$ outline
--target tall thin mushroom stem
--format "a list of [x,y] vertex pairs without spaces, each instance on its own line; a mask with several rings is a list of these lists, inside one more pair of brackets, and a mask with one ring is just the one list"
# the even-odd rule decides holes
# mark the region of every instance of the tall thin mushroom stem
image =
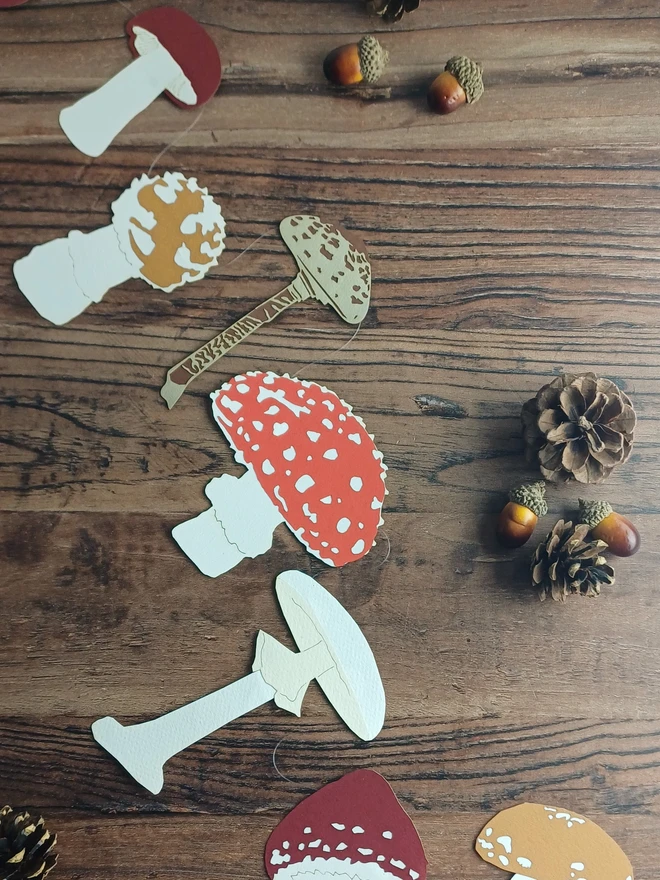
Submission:
[[262,326],[274,320],[277,316],[290,307],[311,298],[311,294],[299,275],[288,287],[274,295],[174,366],[168,371],[166,381],[159,393],[170,409],[176,404],[194,378],[212,366],[234,347]]

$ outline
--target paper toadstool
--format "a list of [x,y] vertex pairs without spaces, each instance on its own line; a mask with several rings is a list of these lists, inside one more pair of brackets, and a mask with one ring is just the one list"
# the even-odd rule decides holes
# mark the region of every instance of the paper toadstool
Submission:
[[205,490],[213,506],[196,517],[175,527],[172,534],[179,545],[203,573],[213,578],[229,570],[246,557],[254,558],[271,548],[273,531],[283,521],[312,554],[327,564],[338,567],[362,558],[374,545],[386,491],[384,483],[387,468],[363,422],[335,393],[313,382],[265,372],[250,372],[235,377],[211,395],[214,417],[235,452],[236,461],[248,468],[240,479],[227,474],[210,481]]
[[513,874],[512,880],[633,880],[633,871],[628,859],[617,843],[594,822],[571,811],[530,803],[522,803],[499,813],[481,830],[474,847],[482,859]]
[[171,757],[235,719],[272,700],[279,707],[298,716],[309,685],[315,679],[338,715],[357,736],[364,740],[374,739],[382,729],[385,713],[385,696],[379,671],[369,644],[357,624],[339,602],[315,580],[299,571],[286,571],[277,576],[275,592],[299,652],[291,651],[262,630],[258,633],[252,673],[206,696],[152,720],[126,727],[110,716],[94,721],[92,735],[139,783],[153,793],[159,793],[164,784],[163,767]]
[[215,363],[235,346],[260,327],[272,321],[287,308],[309,299],[314,299],[332,307],[347,323],[360,324],[368,312],[371,290],[371,268],[365,253],[359,250],[335,227],[312,215],[298,215],[285,218],[280,225],[280,233],[296,260],[299,271],[295,279],[284,289],[270,298],[170,369],[160,393],[171,410],[192,380]]
[[123,128],[163,92],[179,107],[199,107],[210,99],[218,89],[221,77],[221,62],[214,42],[201,25],[184,11],[170,7],[156,7],[145,11],[130,19],[126,26],[131,51],[136,59],[97,90],[60,112],[60,126],[76,148],[87,155],[95,157],[101,155]]
[[266,844],[265,864],[270,880],[292,880],[296,878],[314,878],[318,880],[336,880],[338,876],[360,880],[426,880],[427,862],[423,847],[413,823],[400,804],[388,782],[375,771],[362,769],[348,774],[335,782],[328,784],[298,804],[273,831]]
[[38,246],[14,264],[14,273],[18,286],[41,316],[55,324],[61,325],[76,317],[93,302],[100,302],[108,289],[131,278],[142,277],[154,288],[169,292],[185,283],[197,280],[216,265],[224,248],[225,226],[220,207],[206,189],[199,187],[195,178],[187,178],[181,173],[164,172],[163,176],[135,178],[128,189],[112,204],[113,223],[89,233],[73,230],[68,236]]

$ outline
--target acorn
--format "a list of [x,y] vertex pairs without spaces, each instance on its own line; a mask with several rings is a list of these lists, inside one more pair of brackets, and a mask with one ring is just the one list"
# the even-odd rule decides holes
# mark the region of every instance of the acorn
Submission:
[[498,518],[496,534],[499,541],[504,547],[515,548],[524,545],[530,538],[538,521],[539,516],[543,516],[547,513],[548,508],[545,498],[545,485],[543,481],[524,483],[512,489],[509,494],[509,501],[501,512]]
[[605,542],[610,552],[619,557],[628,557],[633,555],[640,549],[641,539],[639,532],[632,522],[622,515],[616,512],[609,503],[602,501],[589,501],[579,498],[580,522],[588,525],[594,538]]
[[429,89],[427,96],[429,107],[433,112],[444,115],[453,112],[466,103],[474,103],[480,99],[484,91],[482,66],[465,56],[455,56],[448,61],[443,72],[434,80]]
[[374,36],[366,35],[359,42],[340,46],[329,53],[325,59],[323,67],[326,78],[335,85],[346,86],[355,85],[364,81],[369,84],[373,84],[380,78],[386,67],[389,59],[389,54]]

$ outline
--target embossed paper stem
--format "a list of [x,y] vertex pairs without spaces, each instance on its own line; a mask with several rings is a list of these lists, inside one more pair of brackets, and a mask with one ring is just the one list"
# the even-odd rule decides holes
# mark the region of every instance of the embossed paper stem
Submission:
[[168,371],[166,381],[161,389],[160,393],[170,409],[175,405],[194,378],[212,366],[229,351],[260,327],[270,322],[289,307],[309,299],[311,295],[298,276],[287,288],[270,298],[174,366]]

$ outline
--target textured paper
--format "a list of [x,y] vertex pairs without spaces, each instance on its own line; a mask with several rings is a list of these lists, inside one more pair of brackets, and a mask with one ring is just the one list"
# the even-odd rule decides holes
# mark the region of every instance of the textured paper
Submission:
[[615,841],[594,822],[569,810],[532,803],[523,803],[499,813],[482,829],[474,846],[483,860],[512,873],[516,878],[536,880],[633,880],[633,870],[627,857]]
[[141,277],[154,288],[169,292],[186,283],[199,279],[215,265],[224,247],[225,224],[220,207],[204,188],[199,187],[195,178],[186,178],[182,173],[166,173],[152,178],[142,174],[112,205],[113,224],[87,234],[74,230],[66,237],[40,245],[14,264],[14,274],[19,287],[42,317],[55,324],[61,325],[76,317],[92,303],[100,301],[110,288],[132,278]]
[[271,880],[292,880],[296,878],[350,878],[354,880],[426,880],[427,860],[417,831],[384,778],[374,770],[357,770],[322,788],[298,804],[276,828],[267,841],[265,853],[265,866]]
[[221,63],[214,41],[195,20],[181,10],[169,7],[158,7],[141,12],[126,24],[130,50],[137,59],[96,91],[61,111],[60,124],[64,132],[77,149],[89,156],[100,156],[123,128],[163,92],[179,107],[198,107],[210,99],[216,92],[221,80]]
[[223,726],[271,700],[287,711],[300,715],[302,701],[311,681],[316,679],[329,701],[350,729],[364,740],[375,738],[382,728],[385,711],[385,697],[378,669],[370,647],[356,623],[339,603],[313,579],[297,570],[280,574],[276,582],[276,594],[299,651],[293,652],[264,632],[258,632],[253,673],[215,692],[151,721],[125,727],[111,717],[100,718],[92,726],[93,736],[140,784],[156,795],[164,785],[163,766],[171,757]]
[[285,218],[280,225],[281,235],[298,263],[299,273],[289,286],[256,308],[170,369],[160,393],[170,408],[174,406],[192,380],[214,364],[226,353],[260,327],[272,321],[287,308],[311,298],[331,306],[347,323],[360,324],[365,317],[369,308],[371,288],[371,267],[365,254],[357,249],[336,227],[323,222],[316,216],[298,215]]
[[236,460],[248,469],[240,479],[226,474],[209,482],[205,491],[213,506],[198,517],[174,528],[173,538],[204,574],[214,577],[226,572],[244,557],[253,558],[271,548],[273,530],[283,521],[311,553],[328,565],[340,567],[363,557],[374,546],[386,491],[384,483],[387,467],[363,421],[333,392],[313,382],[265,372],[250,372],[233,378],[211,395],[214,417],[234,451]]

